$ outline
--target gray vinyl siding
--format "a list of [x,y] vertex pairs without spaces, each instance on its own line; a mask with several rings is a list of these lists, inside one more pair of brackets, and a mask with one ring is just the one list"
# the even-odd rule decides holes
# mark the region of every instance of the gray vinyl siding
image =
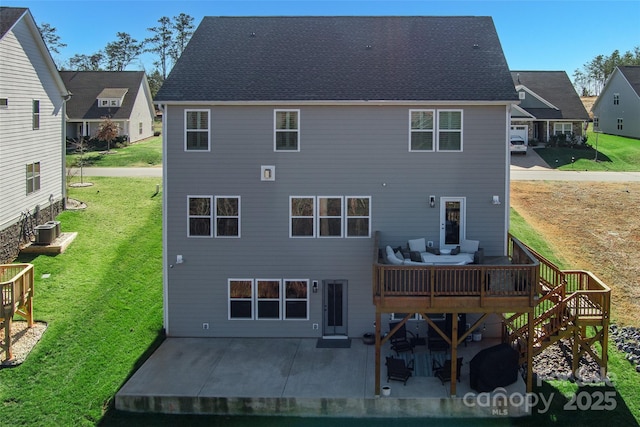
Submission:
[[[620,71],[616,69],[613,75],[600,95],[596,104],[593,108],[594,116],[599,118],[599,128],[603,133],[635,138],[640,138],[640,98],[629,84]],[[623,118],[623,130],[617,130],[617,118]],[[619,104],[615,106],[613,102],[615,93],[619,93]]]
[[[48,59],[42,52],[33,38],[37,37],[22,18],[0,41],[0,97],[8,99],[8,107],[0,110],[0,230],[16,222],[22,212],[28,210],[32,212],[36,205],[48,207],[50,194],[56,202],[61,199],[63,194],[63,160],[62,156],[63,102],[59,87],[47,63]],[[26,164],[37,162],[41,164],[40,190],[26,195]],[[32,127],[32,100],[40,100],[40,126],[35,131]]]
[[518,91],[525,93],[525,98],[521,100],[519,106],[522,108],[549,108],[549,105],[543,102],[531,93],[523,90]]
[[[307,337],[319,336],[322,331],[322,289],[316,294],[309,292],[309,320],[228,320],[228,278],[273,278],[318,280],[339,279],[348,280],[348,334],[353,337],[372,330],[375,316],[371,287],[373,238],[289,238],[289,196],[371,196],[371,231],[381,230],[382,245],[404,246],[410,238],[424,237],[437,242],[439,238],[439,198],[445,196],[467,197],[467,238],[480,240],[486,255],[504,255],[506,214],[507,140],[508,126],[505,106],[425,106],[290,106],[300,111],[300,152],[273,152],[273,110],[282,106],[219,106],[193,105],[189,109],[209,109],[211,116],[211,152],[184,152],[184,107],[169,106],[165,111],[166,241],[167,284],[168,334],[172,336],[234,336]],[[414,108],[463,109],[463,152],[409,152],[409,110]],[[238,239],[187,238],[187,199],[188,195],[237,196],[241,198],[242,237]],[[275,182],[260,181],[260,165],[275,165]],[[437,208],[429,208],[428,195],[435,195],[438,200]],[[504,204],[496,206],[491,203],[492,195],[499,195]],[[184,263],[176,264],[176,255],[183,255]],[[204,322],[210,323],[210,330],[201,329]],[[319,330],[311,329],[314,322],[319,324]]]

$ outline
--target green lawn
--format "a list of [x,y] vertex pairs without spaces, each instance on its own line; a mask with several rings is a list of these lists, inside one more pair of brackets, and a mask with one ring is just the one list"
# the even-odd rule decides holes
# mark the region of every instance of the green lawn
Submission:
[[[576,149],[561,147],[536,149],[537,153],[553,168],[561,170],[596,171],[640,171],[640,140],[604,134],[597,134],[592,131],[592,124],[587,132],[588,142],[592,149]],[[597,142],[597,162],[596,157],[596,140]]]
[[[89,167],[153,167],[162,165],[162,136],[154,137],[135,143],[123,148],[112,149],[110,154],[102,154],[99,152],[88,152],[83,155],[84,166]],[[80,154],[66,155],[67,166],[75,167],[79,166]]]
[[[58,216],[64,232],[77,231],[78,236],[65,253],[57,256],[22,257],[17,261],[35,264],[35,318],[48,323],[47,331],[24,363],[18,367],[0,370],[0,425],[41,426],[130,426],[169,426],[182,425],[205,426],[327,426],[327,419],[263,417],[178,416],[122,413],[113,409],[113,396],[135,370],[162,341],[162,282],[161,193],[154,196],[157,179],[107,178],[92,177],[93,187],[70,188],[70,197],[84,201],[89,207],[82,211],[67,211]],[[451,426],[480,425],[527,426],[552,425],[633,425],[640,416],[640,377],[617,351],[611,350],[610,369],[615,379],[616,411],[566,411],[563,407],[568,401],[564,394],[573,391],[571,383],[544,383],[535,391],[554,396],[551,412],[522,419],[460,420],[351,420],[334,420],[334,425],[367,426],[422,426],[432,424]],[[553,260],[558,260],[517,214],[513,212],[512,233]],[[52,274],[48,279],[42,278],[44,273]]]

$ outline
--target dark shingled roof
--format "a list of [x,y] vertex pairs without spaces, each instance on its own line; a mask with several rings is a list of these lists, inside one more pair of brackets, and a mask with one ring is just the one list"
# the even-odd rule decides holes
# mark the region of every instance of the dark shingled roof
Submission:
[[589,116],[565,71],[510,71],[515,85],[522,84],[539,96],[559,109],[559,111],[552,108],[526,108],[521,105],[519,106],[539,119],[589,120]]
[[[84,119],[100,119],[108,115],[113,119],[129,119],[136,98],[144,77],[144,71],[125,71],[119,72],[97,71],[61,71],[60,74],[68,90],[72,93],[72,97],[67,103],[67,115],[71,120]],[[128,89],[121,107],[114,108],[98,107],[97,99],[99,94],[105,89],[115,89]]]
[[515,101],[517,97],[493,22],[490,17],[205,17],[156,97],[156,101],[229,101],[380,100]]
[[13,26],[22,15],[28,10],[27,8],[7,7],[0,7],[0,38],[4,37],[5,35]]
[[638,96],[640,96],[640,66],[618,66],[619,69],[630,84]]

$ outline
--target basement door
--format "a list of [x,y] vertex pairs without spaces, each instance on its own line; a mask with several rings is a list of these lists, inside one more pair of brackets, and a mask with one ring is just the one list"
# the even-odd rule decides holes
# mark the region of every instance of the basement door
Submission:
[[323,306],[324,310],[323,315],[323,336],[347,336],[347,280],[323,280]]
[[442,197],[440,201],[440,248],[452,249],[459,245],[465,238],[465,222],[466,213],[464,197]]

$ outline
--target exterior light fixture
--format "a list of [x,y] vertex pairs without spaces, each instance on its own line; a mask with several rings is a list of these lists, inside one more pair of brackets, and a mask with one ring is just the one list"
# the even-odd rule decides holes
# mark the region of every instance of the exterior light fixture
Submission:
[[275,181],[275,166],[261,166],[261,181]]
[[492,203],[495,205],[499,205],[501,204],[500,199],[501,198],[497,195],[494,195],[492,199]]
[[436,196],[433,195],[429,196],[429,206],[432,208],[436,207],[435,206],[435,197]]
[[313,281],[312,290],[313,293],[317,293],[318,291],[318,281]]

